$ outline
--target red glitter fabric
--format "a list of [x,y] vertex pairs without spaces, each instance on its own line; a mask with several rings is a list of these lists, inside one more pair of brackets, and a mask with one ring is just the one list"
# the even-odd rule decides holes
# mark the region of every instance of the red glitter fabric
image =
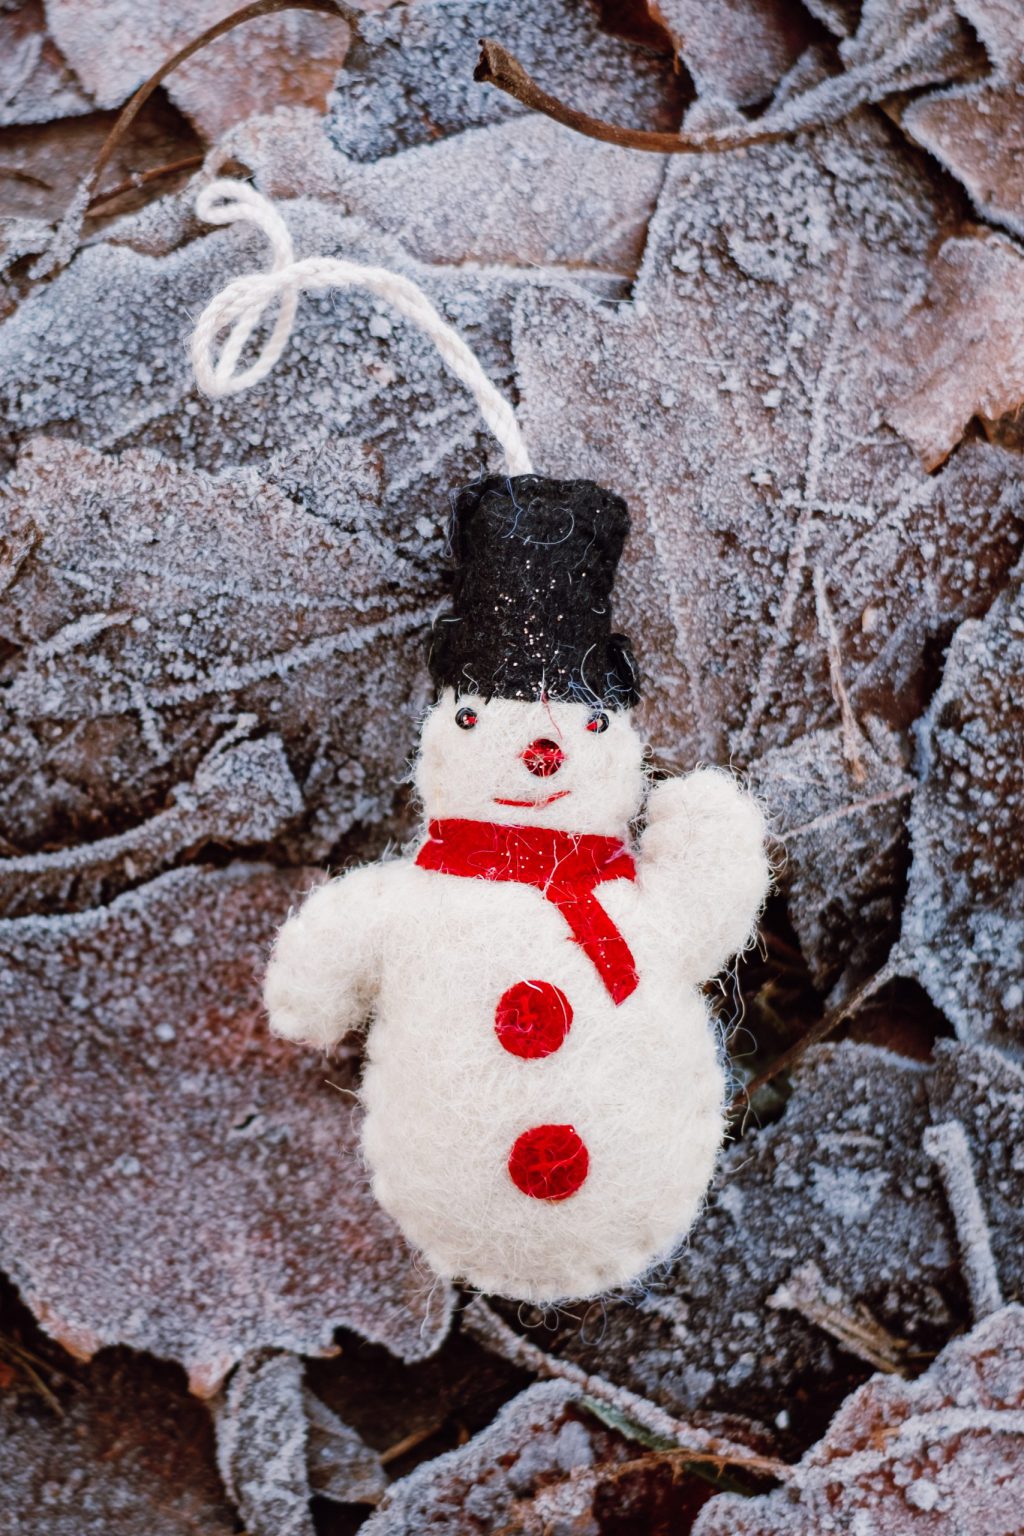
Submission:
[[525,883],[536,887],[561,913],[573,935],[595,966],[616,1006],[633,992],[639,982],[635,962],[626,941],[593,893],[594,887],[608,879],[635,879],[635,864],[626,846],[617,838],[577,834],[535,826],[516,826],[455,818],[431,821],[428,838],[416,857],[417,866],[454,876]]
[[554,984],[539,980],[517,982],[503,994],[496,1008],[495,1029],[499,1041],[506,1051],[520,1058],[535,1059],[551,1055],[561,1047],[569,1031],[572,1020],[572,1008],[565,994]]
[[572,1125],[542,1125],[527,1130],[518,1137],[509,1155],[508,1170],[517,1188],[528,1197],[552,1201],[561,1201],[576,1193],[586,1179],[589,1165],[589,1155],[582,1139]]
[[522,760],[529,771],[537,777],[549,777],[558,771],[565,759],[565,752],[553,741],[546,738],[540,738],[529,745],[522,755]]

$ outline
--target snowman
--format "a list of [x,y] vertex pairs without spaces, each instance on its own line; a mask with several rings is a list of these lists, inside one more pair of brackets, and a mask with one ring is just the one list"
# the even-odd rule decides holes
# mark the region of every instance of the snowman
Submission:
[[368,1023],[361,1140],[376,1197],[436,1272],[485,1291],[542,1304],[588,1297],[633,1283],[676,1250],[703,1202],[723,1132],[724,1069],[701,985],[750,942],[769,881],[761,813],[728,773],[708,769],[652,785],[633,715],[639,683],[628,641],[611,631],[611,589],[629,523],[625,502],[589,481],[491,477],[458,494],[453,517],[454,605],[433,628],[430,661],[438,695],[423,724],[415,776],[425,825],[415,853],[355,870],[318,888],[280,931],[266,977],[266,1001],[275,1033],[325,1050]]

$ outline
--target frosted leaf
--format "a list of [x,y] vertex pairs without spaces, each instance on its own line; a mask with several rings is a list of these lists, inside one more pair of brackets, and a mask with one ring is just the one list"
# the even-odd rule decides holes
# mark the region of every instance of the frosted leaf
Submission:
[[[926,248],[937,232],[944,207],[916,163],[864,114],[839,129],[734,156],[680,157],[669,166],[632,305],[613,312],[568,294],[532,291],[520,300],[514,339],[523,423],[536,461],[607,483],[629,500],[634,526],[616,596],[618,624],[642,638],[651,735],[679,760],[736,758],[741,761],[838,721],[836,666],[855,718],[868,711],[896,729],[908,728],[928,697],[928,654],[962,616],[982,610],[1018,554],[1024,493],[1013,456],[979,445],[930,478],[911,449],[881,421],[884,368],[874,339],[894,329],[927,278]],[[982,542],[976,565],[963,561],[963,538]]]
[[47,1331],[79,1355],[118,1342],[183,1362],[197,1391],[212,1392],[236,1360],[267,1346],[313,1355],[330,1350],[335,1327],[347,1326],[409,1359],[429,1354],[446,1332],[448,1299],[416,1266],[396,1231],[372,1200],[356,1145],[354,1101],[335,1086],[345,1070],[268,1039],[260,1017],[259,976],[271,936],[297,894],[292,878],[264,867],[235,865],[221,872],[180,869],[89,914],[0,922],[2,1050],[0,1112],[5,1128],[3,1176],[0,1180],[0,1260]]
[[[152,876],[206,844],[245,846],[270,842],[303,807],[301,794],[291,772],[279,738],[273,736],[216,747],[199,765],[193,783],[174,787],[168,808],[123,833],[55,851],[0,859],[0,916],[9,917],[60,910],[78,910],[101,904],[106,897]],[[257,717],[241,717],[241,730],[252,729]]]
[[988,1230],[997,1272],[1005,1294],[1019,1293],[1021,1256],[1024,1244],[1024,1071],[995,1047],[963,1047],[945,1040],[936,1044],[935,1071],[928,1082],[933,1119],[938,1123],[953,1118],[963,1126],[969,1145],[982,1206],[988,1218]]
[[[389,336],[378,336],[381,306],[364,292],[342,291],[304,300],[284,360],[267,379],[243,395],[212,403],[199,396],[190,377],[186,345],[196,316],[214,293],[239,274],[266,266],[265,243],[237,230],[219,230],[155,260],[121,245],[101,244],[82,251],[70,267],[24,302],[0,328],[0,457],[33,430],[73,436],[99,447],[152,446],[167,456],[209,471],[240,464],[267,474],[274,454],[307,452],[313,460],[344,437],[381,457],[387,543],[424,562],[431,580],[437,581],[451,488],[500,463],[500,453],[469,394],[444,368],[431,341],[397,319]],[[509,385],[511,304],[517,291],[545,280],[534,270],[448,268],[417,264],[395,240],[316,202],[298,200],[283,207],[300,255],[336,256],[391,267],[412,277],[463,335],[499,388]]]
[[967,621],[959,628],[950,647],[942,680],[919,730],[923,781],[913,803],[910,821],[913,860],[897,960],[904,974],[914,975],[953,1024],[962,1040],[1020,1043],[1024,1021],[1020,958],[1024,952],[1024,858],[1020,833],[1024,794],[1021,742],[1024,731],[1024,585],[1020,568],[983,619]]
[[944,0],[864,0],[858,25],[852,36],[839,42],[839,55],[849,71],[880,57],[904,55],[905,61],[899,77],[899,89],[906,90],[959,78],[973,70],[984,68],[986,61],[972,31],[956,12],[964,9]]
[[974,30],[984,46],[991,64],[990,74],[978,81],[929,94],[911,103],[901,113],[902,128],[932,153],[965,186],[981,216],[1024,236],[1024,122],[1020,106],[1024,75],[1024,25],[1017,0],[957,0],[957,9]]
[[[629,45],[599,30],[597,8],[577,0],[523,0],[511,15],[504,0],[420,0],[415,6],[399,6],[381,15],[368,16],[361,22],[331,101],[328,129],[336,146],[356,160],[372,161],[402,148],[520,115],[525,110],[504,93],[473,81],[481,37],[489,36],[512,47],[525,67],[553,94],[580,103],[587,112],[643,128],[671,130],[678,122],[680,91],[672,60]],[[501,170],[494,166],[475,190],[484,204],[500,189]]]
[[[322,105],[347,46],[348,28],[340,17],[294,12],[251,20],[210,44],[171,73],[163,88],[206,136],[214,137],[233,122],[278,103]],[[180,0],[171,7],[156,0],[107,0],[101,28],[90,0],[47,0],[47,14],[52,35],[100,107],[118,107],[175,52],[239,7],[234,0]]]
[[741,106],[763,102],[792,64],[808,38],[798,11],[786,5],[784,0],[659,0],[656,13],[674,37],[679,55],[693,79],[699,95]]
[[303,1365],[294,1354],[280,1354],[268,1358],[244,1360],[233,1374],[216,1416],[218,1465],[223,1481],[251,1536],[314,1536],[307,1469],[308,1429],[303,1397]]
[[[169,77],[166,88],[172,99],[207,138],[213,139],[230,126],[266,109],[293,105],[311,107],[321,116],[349,44],[349,27],[340,17],[294,11],[245,23],[196,54]],[[183,9],[195,18],[190,36],[197,35],[216,19],[208,0],[199,0],[190,7],[154,5],[155,14],[179,18]],[[227,14],[238,8],[232,0],[224,6]]]
[[[501,1530],[513,1530],[520,1536],[544,1536],[553,1529],[541,1499],[556,1486],[610,1458],[624,1461],[626,1452],[620,1438],[577,1410],[578,1392],[567,1384],[550,1382],[532,1386],[508,1403],[490,1426],[463,1447],[425,1464],[391,1487],[378,1509],[360,1529],[368,1536],[420,1536],[426,1528],[440,1536],[481,1536]],[[570,1532],[600,1529],[593,1519],[594,1486],[585,1485],[574,1502],[576,1524],[556,1527]]]
[[43,219],[35,217],[0,217],[0,321],[15,309],[22,295],[25,279],[14,272],[26,257],[41,254],[52,240],[52,229]]
[[[113,458],[55,439],[26,449],[0,497],[13,563],[0,596],[0,631],[7,641],[0,708],[0,817],[10,853],[59,848],[70,839],[91,844],[59,855],[38,853],[23,869],[44,879],[47,900],[77,871],[78,905],[94,900],[97,884],[137,882],[178,851],[213,841],[249,846],[274,840],[297,857],[321,857],[353,823],[389,814],[412,740],[412,722],[400,704],[424,693],[421,649],[432,593],[414,560],[387,540],[378,524],[376,467],[353,445],[339,442],[317,455],[282,451],[271,464],[276,486],[245,470],[214,477],[172,464],[149,450]],[[239,738],[267,732],[276,740],[227,750]],[[386,678],[391,708],[373,708]],[[245,779],[261,779],[255,796]]]
[[[738,1411],[769,1425],[786,1409],[791,1430],[801,1439],[813,1429],[821,1400],[863,1378],[864,1365],[816,1319],[768,1303],[801,1266],[814,1262],[826,1288],[834,1286],[853,1308],[852,1322],[873,1318],[883,1334],[906,1340],[912,1352],[939,1348],[967,1305],[942,1181],[920,1144],[928,1118],[928,1068],[870,1046],[846,1043],[810,1049],[794,1073],[794,1090],[781,1120],[726,1149],[710,1203],[674,1266],[653,1278],[644,1297],[609,1301],[578,1317],[562,1316],[556,1333],[541,1319],[532,1340],[649,1397],[683,1418],[695,1411]],[[814,1382],[814,1402],[803,1396],[807,1382]]]
[[336,1503],[353,1504],[377,1504],[387,1489],[387,1480],[380,1458],[351,1427],[346,1424],[315,1395],[307,1390],[303,1398],[308,1428],[307,1459],[310,1489],[316,1495]]
[[885,1531],[885,1536],[935,1536],[954,1531],[960,1536],[988,1536],[1019,1527],[1020,1484],[1024,1471],[1024,1309],[1014,1304],[980,1322],[969,1335],[951,1342],[920,1379],[910,1382],[878,1375],[845,1400],[821,1441],[804,1456],[786,1487],[752,1500],[727,1494],[714,1498],[696,1519],[693,1536],[851,1536]]
[[770,750],[750,765],[750,786],[771,810],[773,829],[784,845],[785,859],[778,877],[787,894],[787,911],[818,989],[828,993],[845,969],[861,979],[883,963],[898,928],[905,862],[905,819],[914,785],[895,734],[868,716],[866,734],[857,734],[851,749],[839,729],[812,731],[788,746]]
[[24,1536],[198,1536],[232,1536],[238,1525],[217,1477],[209,1418],[204,1407],[188,1397],[178,1371],[119,1351],[99,1358],[86,1370],[63,1365],[61,1380],[52,1384],[60,1412],[26,1385],[0,1392],[0,1528]]
[[962,1272],[966,1283],[973,1317],[978,1320],[999,1310],[1004,1303],[994,1260],[987,1217],[979,1194],[972,1155],[963,1126],[958,1119],[935,1122],[924,1131],[923,1147],[939,1168],[956,1231]]
[[[253,172],[256,187],[273,197],[292,197],[315,187],[316,195],[398,239],[417,259],[449,266],[463,261],[525,267],[568,267],[579,280],[599,271],[630,279],[639,265],[648,224],[664,174],[664,158],[616,148],[566,131],[548,119],[532,114],[405,150],[373,163],[350,160],[327,145],[322,122],[310,113],[295,111],[253,120],[226,139],[221,149]],[[501,179],[481,198],[481,183],[500,165]]]
[[[62,221],[77,203],[66,227],[77,239],[82,229],[82,216],[91,194],[83,185],[114,122],[114,113],[91,112],[5,131],[0,205],[6,215],[43,218],[52,225]],[[202,142],[179,112],[158,92],[145,104],[132,125],[132,130],[115,148],[102,178],[103,188],[114,188],[136,175],[143,167],[166,165],[199,153]],[[121,194],[126,198],[153,195],[144,191]],[[98,225],[90,218],[85,233],[93,233]]]
[[902,391],[890,404],[887,415],[892,425],[918,449],[928,470],[942,464],[975,415],[989,431],[1004,414],[1015,412],[1024,400],[1024,253],[1006,237],[980,233],[945,240],[935,257],[928,291],[892,339],[903,361]]
[[46,21],[42,0],[21,0],[20,4],[0,10],[0,126],[46,122],[59,118],[90,112],[93,105],[47,32]]
[[309,1506],[313,1493],[346,1503],[377,1503],[388,1483],[377,1455],[304,1386],[304,1364],[292,1353],[246,1359],[233,1374],[216,1410],[218,1464],[225,1484],[251,1536],[313,1536],[314,1528]]
[[861,0],[803,0],[804,8],[836,37],[842,38],[848,36],[856,30],[860,14]]

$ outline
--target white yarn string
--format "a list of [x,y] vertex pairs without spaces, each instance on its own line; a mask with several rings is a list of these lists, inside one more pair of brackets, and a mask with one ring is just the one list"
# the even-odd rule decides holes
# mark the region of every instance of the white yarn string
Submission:
[[[213,298],[199,318],[191,339],[191,357],[197,384],[214,399],[241,392],[268,375],[284,351],[292,331],[300,294],[338,287],[358,286],[383,299],[430,338],[446,365],[470,391],[486,423],[502,447],[510,475],[532,474],[531,460],[512,407],[486,375],[479,361],[459,334],[441,316],[420,288],[408,278],[382,267],[367,266],[335,258],[310,258],[296,262],[290,234],[277,208],[248,183],[223,179],[212,182],[197,195],[196,209],[202,219],[214,224],[251,223],[263,231],[272,247],[271,270],[238,277]],[[241,371],[236,371],[242,352],[273,302],[278,304],[277,318],[255,361]],[[218,336],[229,331],[218,357],[216,350]]]

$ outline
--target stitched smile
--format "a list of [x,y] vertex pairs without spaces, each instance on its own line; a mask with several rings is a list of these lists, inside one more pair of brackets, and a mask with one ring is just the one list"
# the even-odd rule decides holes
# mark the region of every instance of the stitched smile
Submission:
[[545,797],[538,799],[510,799],[495,797],[494,803],[506,806],[517,807],[542,808],[570,794],[571,790],[562,790]]

